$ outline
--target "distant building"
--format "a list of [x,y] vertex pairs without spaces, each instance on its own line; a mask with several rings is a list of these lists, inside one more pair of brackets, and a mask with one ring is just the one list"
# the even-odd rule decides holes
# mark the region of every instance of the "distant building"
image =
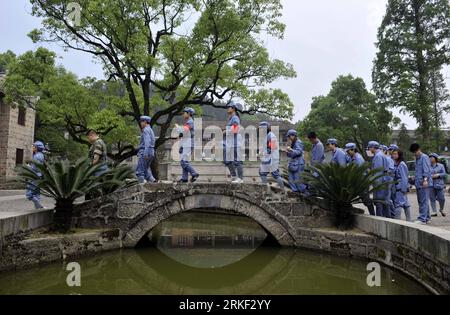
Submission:
[[12,107],[4,101],[5,96],[1,82],[4,78],[4,74],[0,74],[0,187],[5,185],[8,180],[15,178],[16,175],[15,168],[24,163],[32,157],[32,144],[34,140],[35,118],[35,110],[28,108]]

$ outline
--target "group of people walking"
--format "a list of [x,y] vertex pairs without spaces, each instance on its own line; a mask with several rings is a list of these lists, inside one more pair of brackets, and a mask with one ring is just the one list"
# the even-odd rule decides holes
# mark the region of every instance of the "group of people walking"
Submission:
[[[375,192],[372,200],[368,192],[360,198],[367,207],[370,214],[390,218],[400,219],[403,210],[407,221],[412,221],[411,207],[407,195],[410,185],[410,180],[403,153],[397,145],[384,146],[375,141],[369,141],[367,148],[373,156],[370,167],[381,172],[376,183],[385,184],[384,188]],[[287,131],[288,145],[286,149],[280,149],[278,140],[269,122],[264,121],[259,124],[259,128],[265,130],[265,147],[259,152],[260,164],[259,173],[262,183],[267,183],[270,174],[281,189],[285,188],[280,169],[280,151],[284,151],[288,158],[288,177],[289,187],[293,192],[308,193],[308,187],[301,181],[306,164],[303,144],[295,130]],[[418,144],[412,144],[410,150],[415,156],[415,168],[416,172],[414,180],[419,206],[419,216],[416,223],[427,224],[433,216],[438,216],[437,201],[439,205],[439,213],[445,217],[445,180],[446,174],[444,166],[439,163],[437,154],[425,155]],[[224,163],[228,169],[234,185],[244,183],[244,169],[242,147],[243,143],[239,111],[243,108],[239,103],[232,102],[227,105],[228,118],[223,135]],[[331,151],[331,162],[343,166],[351,164],[364,165],[365,161],[354,143],[348,143],[341,149],[338,144],[338,140],[333,138],[327,140],[325,147],[315,132],[310,132],[307,136],[312,146],[310,154],[310,166],[316,166],[325,162],[325,150]],[[182,175],[179,183],[196,182],[200,175],[190,163],[194,147],[194,123],[195,109],[186,107],[182,112],[183,126],[176,126],[180,144],[179,152]],[[141,116],[139,122],[141,133],[137,156],[136,176],[139,183],[156,182],[151,170],[151,164],[155,157],[155,135],[151,126],[151,116]],[[86,135],[91,145],[89,156],[92,164],[102,164],[96,175],[98,176],[107,171],[107,158],[106,145],[94,130],[88,130]],[[38,140],[33,146],[33,159],[31,166],[34,171],[39,172],[34,163],[44,163],[44,144]],[[36,208],[41,208],[39,188],[32,184],[27,187],[26,197],[33,202]],[[431,213],[429,209],[431,203]]]
[[[445,182],[446,174],[444,165],[439,163],[439,156],[435,153],[428,155],[423,153],[419,144],[415,143],[410,146],[409,151],[415,155],[415,176],[410,178],[404,158],[404,154],[398,146],[393,144],[389,146],[382,145],[376,141],[369,141],[367,148],[373,157],[371,163],[371,168],[380,172],[376,184],[384,185],[383,189],[374,192],[373,200],[371,200],[369,194],[362,196],[362,200],[371,214],[388,218],[400,219],[403,211],[407,221],[412,221],[411,207],[407,196],[411,184],[415,185],[419,210],[419,216],[415,222],[421,224],[427,224],[433,216],[439,216],[435,202],[439,202],[439,212],[442,216],[446,216],[445,209]],[[332,153],[331,163],[336,163],[340,165],[347,165],[351,163],[362,165],[366,162],[362,155],[358,153],[356,144],[348,142],[342,150],[338,147],[336,138],[327,140],[327,146]]]

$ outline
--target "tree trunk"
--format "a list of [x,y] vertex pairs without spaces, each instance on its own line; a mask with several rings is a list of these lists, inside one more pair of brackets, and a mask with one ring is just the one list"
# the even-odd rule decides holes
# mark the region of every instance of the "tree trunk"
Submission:
[[416,56],[418,76],[418,81],[419,85],[418,90],[419,120],[420,125],[421,129],[423,143],[429,146],[431,138],[429,118],[428,108],[429,108],[427,89],[428,73],[423,53],[424,41],[424,34],[421,23],[420,8],[421,10],[421,1],[413,0],[414,16],[415,29],[416,45]]
[[52,230],[63,233],[67,233],[72,226],[73,204],[73,200],[62,199],[56,201],[54,217],[53,218],[53,225]]
[[351,205],[336,205],[335,208],[335,226],[339,229],[344,230],[348,230],[353,228],[354,226],[354,218],[353,209]]

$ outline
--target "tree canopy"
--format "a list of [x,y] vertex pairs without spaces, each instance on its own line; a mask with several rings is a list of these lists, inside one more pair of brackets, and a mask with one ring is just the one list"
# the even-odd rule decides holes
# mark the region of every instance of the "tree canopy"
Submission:
[[331,89],[326,96],[318,96],[313,99],[310,112],[307,116],[299,125],[300,132],[304,135],[311,131],[315,131],[323,142],[327,138],[335,138],[339,140],[341,146],[348,142],[352,142],[357,144],[359,151],[365,154],[365,149],[369,141],[374,140],[385,142],[389,140],[391,135],[391,127],[398,123],[398,119],[394,117],[390,111],[376,101],[376,97],[368,91],[362,78],[356,78],[351,75],[339,76],[331,85]]
[[443,114],[449,110],[448,102],[448,92],[443,84],[442,71],[443,66],[450,63],[450,5],[448,0],[389,0],[385,16],[378,31],[377,54],[374,64],[373,73],[373,83],[374,89],[380,101],[387,106],[398,108],[403,112],[410,114],[417,120],[424,145],[429,147],[432,137],[432,131],[437,130],[441,127]]
[[88,128],[95,129],[107,142],[116,146],[116,154],[128,146],[132,151],[137,141],[138,129],[131,119],[122,117],[118,114],[127,106],[128,100],[121,91],[121,87],[118,82],[111,82],[99,81],[92,78],[79,79],[74,75],[61,66],[56,66],[56,54],[44,48],[39,48],[35,51],[30,51],[18,56],[9,51],[0,55],[0,62],[8,73],[3,85],[6,103],[17,106],[34,107],[37,111],[37,120],[36,137],[50,145],[50,149],[56,154],[75,158],[81,156],[86,151],[82,144],[88,144],[85,134]]
[[[166,141],[171,123],[174,117],[180,114],[185,106],[216,106],[218,99],[227,102],[234,98],[244,100],[246,113],[266,113],[279,118],[290,118],[293,111],[293,104],[285,93],[278,89],[272,89],[267,86],[278,79],[295,77],[296,73],[291,65],[279,60],[272,60],[263,44],[262,38],[268,35],[283,39],[285,26],[279,20],[282,8],[280,0],[139,0],[89,0],[78,0],[81,9],[79,23],[73,23],[70,0],[51,1],[31,0],[34,15],[43,18],[43,28],[30,32],[30,37],[37,42],[58,42],[66,48],[86,52],[96,57],[103,65],[106,77],[123,85],[128,101],[118,113],[124,117],[130,117],[137,121],[140,115],[152,115],[152,124],[160,127],[160,134],[156,144],[157,148]],[[75,126],[75,132],[79,132],[86,126]]]

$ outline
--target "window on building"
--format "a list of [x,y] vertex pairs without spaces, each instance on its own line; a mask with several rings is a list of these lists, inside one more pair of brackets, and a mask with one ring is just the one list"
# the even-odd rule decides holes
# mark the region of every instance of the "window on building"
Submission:
[[24,162],[24,150],[22,149],[16,149],[16,166],[22,165]]
[[26,120],[26,109],[21,107],[19,107],[18,118],[18,124],[24,126],[25,126]]

